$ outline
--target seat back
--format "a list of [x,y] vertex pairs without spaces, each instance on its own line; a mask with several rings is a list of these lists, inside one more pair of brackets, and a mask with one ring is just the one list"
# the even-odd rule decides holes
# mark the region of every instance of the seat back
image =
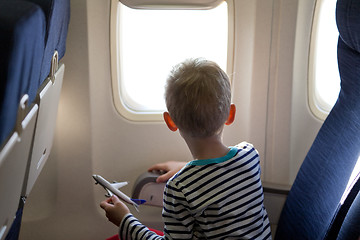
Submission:
[[44,46],[44,36],[45,30],[44,15],[41,9],[34,4],[22,1],[12,1],[0,1],[0,81],[1,85],[0,92],[0,183],[0,240],[4,239],[12,224],[16,213],[21,195],[28,160],[31,149],[38,109],[37,104],[33,104],[37,90],[37,84],[40,77],[41,64],[43,56]]
[[36,101],[39,107],[39,110],[36,125],[36,130],[34,136],[32,150],[26,175],[23,192],[23,196],[28,196],[32,189],[50,154],[52,147],[57,115],[58,106],[65,68],[64,64],[59,64],[60,59],[64,56],[65,52],[68,27],[70,16],[70,0],[25,0],[37,4],[42,9],[45,14],[45,18],[46,28],[44,40],[45,44],[38,91]]
[[340,35],[338,46],[338,62],[341,81],[341,88],[338,100],[322,126],[297,175],[281,214],[276,235],[276,239],[324,239],[329,230],[340,206],[340,201],[348,183],[351,174],[360,155],[360,1],[338,0],[337,5],[337,23]]
[[351,205],[340,229],[337,239],[341,240],[344,239],[359,239],[360,235],[360,193],[358,192],[354,201]]
[[0,240],[7,239],[17,239],[21,221],[21,214],[23,206],[23,201],[29,194],[51,151],[56,120],[58,105],[64,72],[64,65],[57,62],[64,56],[66,40],[70,14],[70,0],[0,0],[0,196]]

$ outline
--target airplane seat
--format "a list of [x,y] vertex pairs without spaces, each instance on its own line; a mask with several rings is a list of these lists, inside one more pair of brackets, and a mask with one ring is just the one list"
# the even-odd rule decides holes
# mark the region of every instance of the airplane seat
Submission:
[[[35,100],[38,83],[40,77],[41,63],[43,55],[44,43],[42,40],[45,34],[44,17],[42,11],[38,6],[22,1],[0,1],[1,6],[0,39],[1,43],[0,54],[0,74],[1,79],[0,110],[0,142],[2,145],[9,137],[15,126],[20,99],[26,94],[28,95],[27,106]],[[17,70],[22,68],[22,71]]]
[[41,66],[40,83],[36,100],[39,106],[39,110],[36,125],[36,129],[34,137],[32,151],[27,174],[23,195],[28,196],[35,182],[47,160],[51,151],[56,121],[58,105],[65,68],[64,64],[59,64],[60,59],[64,56],[66,48],[66,41],[69,21],[70,19],[70,0],[25,0],[34,3],[41,7],[45,15],[46,30],[45,33],[45,44],[43,60]]
[[[17,239],[21,220],[21,216],[24,200],[29,194],[51,150],[58,104],[64,71],[63,63],[59,67],[59,59],[64,55],[70,11],[70,5],[69,0],[0,0],[0,118],[0,192],[1,196],[0,203],[0,240],[7,239]],[[14,222],[16,211],[17,215]]]
[[339,231],[338,239],[355,239],[359,237],[360,235],[360,194],[359,191],[353,203],[347,213],[342,225]]
[[41,7],[44,12],[46,21],[45,44],[44,59],[42,63],[41,71],[41,75],[40,79],[43,81],[49,76],[51,68],[51,60],[54,54],[54,51],[57,50],[59,59],[62,59],[65,54],[66,46],[66,40],[67,36],[68,26],[70,15],[70,4],[69,0],[58,0],[54,1],[44,0],[26,0],[26,1],[34,3]]
[[[360,156],[360,13],[360,1],[338,0],[336,10],[336,19],[340,35],[338,46],[338,62],[341,81],[341,88],[338,99],[318,133],[299,171],[286,201],[280,217],[276,234],[276,239],[358,239],[360,235],[359,208],[359,180],[355,180],[351,192],[345,200],[346,204],[342,204],[342,196],[346,189],[351,174]],[[344,228],[349,234],[345,235]]]
[[4,239],[12,224],[19,204],[27,165],[32,143],[33,136],[38,108],[37,104],[33,104],[36,97],[37,85],[40,77],[41,65],[44,49],[44,36],[45,30],[44,15],[41,9],[34,4],[22,1],[0,1],[0,124],[0,196],[0,240]]

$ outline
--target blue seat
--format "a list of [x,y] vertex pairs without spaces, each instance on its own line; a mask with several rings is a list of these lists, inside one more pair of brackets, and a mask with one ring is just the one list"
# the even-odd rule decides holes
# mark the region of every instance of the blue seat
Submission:
[[36,117],[38,107],[32,104],[35,99],[38,87],[44,50],[45,22],[45,18],[43,12],[40,7],[32,3],[21,1],[0,1],[0,118],[0,145],[1,143],[0,159],[0,240],[4,239],[12,224],[15,214],[17,210],[22,190],[35,127]]
[[0,1],[0,96],[0,146],[7,139],[15,127],[19,102],[23,95],[28,94],[28,104],[34,101],[39,84],[41,65],[44,52],[45,18],[41,8],[34,4],[27,2],[15,1]]
[[44,39],[45,44],[43,58],[41,65],[40,81],[38,83],[38,93],[36,103],[39,107],[36,125],[36,130],[34,135],[32,151],[30,158],[29,168],[27,172],[26,180],[23,195],[28,196],[40,173],[48,158],[51,151],[56,120],[58,103],[59,101],[65,65],[59,65],[60,59],[64,56],[66,48],[66,41],[69,21],[70,19],[70,0],[25,0],[28,2],[35,3],[43,10],[45,17],[45,24],[46,28]]
[[[55,50],[58,51],[59,60],[64,56],[66,48],[66,40],[70,15],[70,0],[0,0],[1,7],[0,12],[0,94],[0,147],[14,130],[16,120],[19,101],[24,94],[29,94],[28,105],[34,102],[38,90],[41,85],[49,75],[51,67],[51,60]],[[25,15],[33,10],[36,9],[36,13]]]
[[53,56],[55,49],[58,53],[59,59],[62,59],[65,54],[66,48],[66,41],[69,21],[70,19],[70,0],[27,0],[26,1],[34,3],[41,7],[44,12],[46,21],[45,44],[44,54],[44,58],[42,62],[41,73],[40,80],[41,78],[41,83],[49,76],[50,72],[51,64],[51,60]]
[[[338,233],[332,230],[333,226],[333,220],[337,218],[338,210],[342,207],[340,202],[354,167],[360,156],[360,1],[344,0],[338,0],[336,9],[337,23],[340,35],[338,46],[338,62],[341,81],[341,90],[337,101],[320,130],[302,165],[291,189],[280,217],[276,234],[276,239],[337,239]],[[353,202],[348,213],[345,217],[346,226],[340,231],[339,237],[346,239],[357,239],[360,235],[359,214],[359,200],[357,195],[357,199]],[[344,229],[353,231],[351,235],[344,234]]]
[[28,196],[50,153],[52,144],[58,105],[64,72],[64,64],[59,65],[59,60],[64,56],[67,33],[70,15],[70,0],[0,0],[0,196],[0,240],[18,239],[24,200]]
[[350,207],[341,227],[339,231],[338,238],[339,239],[358,239],[360,235],[360,195],[358,192],[357,195],[354,201]]

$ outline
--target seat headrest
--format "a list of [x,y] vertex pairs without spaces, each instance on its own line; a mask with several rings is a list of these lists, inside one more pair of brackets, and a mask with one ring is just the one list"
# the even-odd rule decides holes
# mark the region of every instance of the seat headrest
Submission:
[[351,48],[356,51],[360,53],[360,1],[346,0],[338,0],[336,10],[336,19],[337,25],[341,39]]
[[66,48],[66,42],[69,22],[70,20],[70,0],[25,0],[31,2],[32,2],[40,6],[43,11],[45,15],[46,21],[45,46],[44,59],[42,64],[41,79],[39,80],[43,81],[48,76],[50,72],[51,60],[55,50],[58,50],[59,60],[64,56]]

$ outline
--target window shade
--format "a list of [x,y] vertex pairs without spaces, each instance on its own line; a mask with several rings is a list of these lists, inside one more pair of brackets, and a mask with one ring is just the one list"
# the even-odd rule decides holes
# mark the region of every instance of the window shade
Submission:
[[224,1],[225,0],[118,0],[122,3],[127,6],[131,8],[140,9],[210,9],[214,8]]

